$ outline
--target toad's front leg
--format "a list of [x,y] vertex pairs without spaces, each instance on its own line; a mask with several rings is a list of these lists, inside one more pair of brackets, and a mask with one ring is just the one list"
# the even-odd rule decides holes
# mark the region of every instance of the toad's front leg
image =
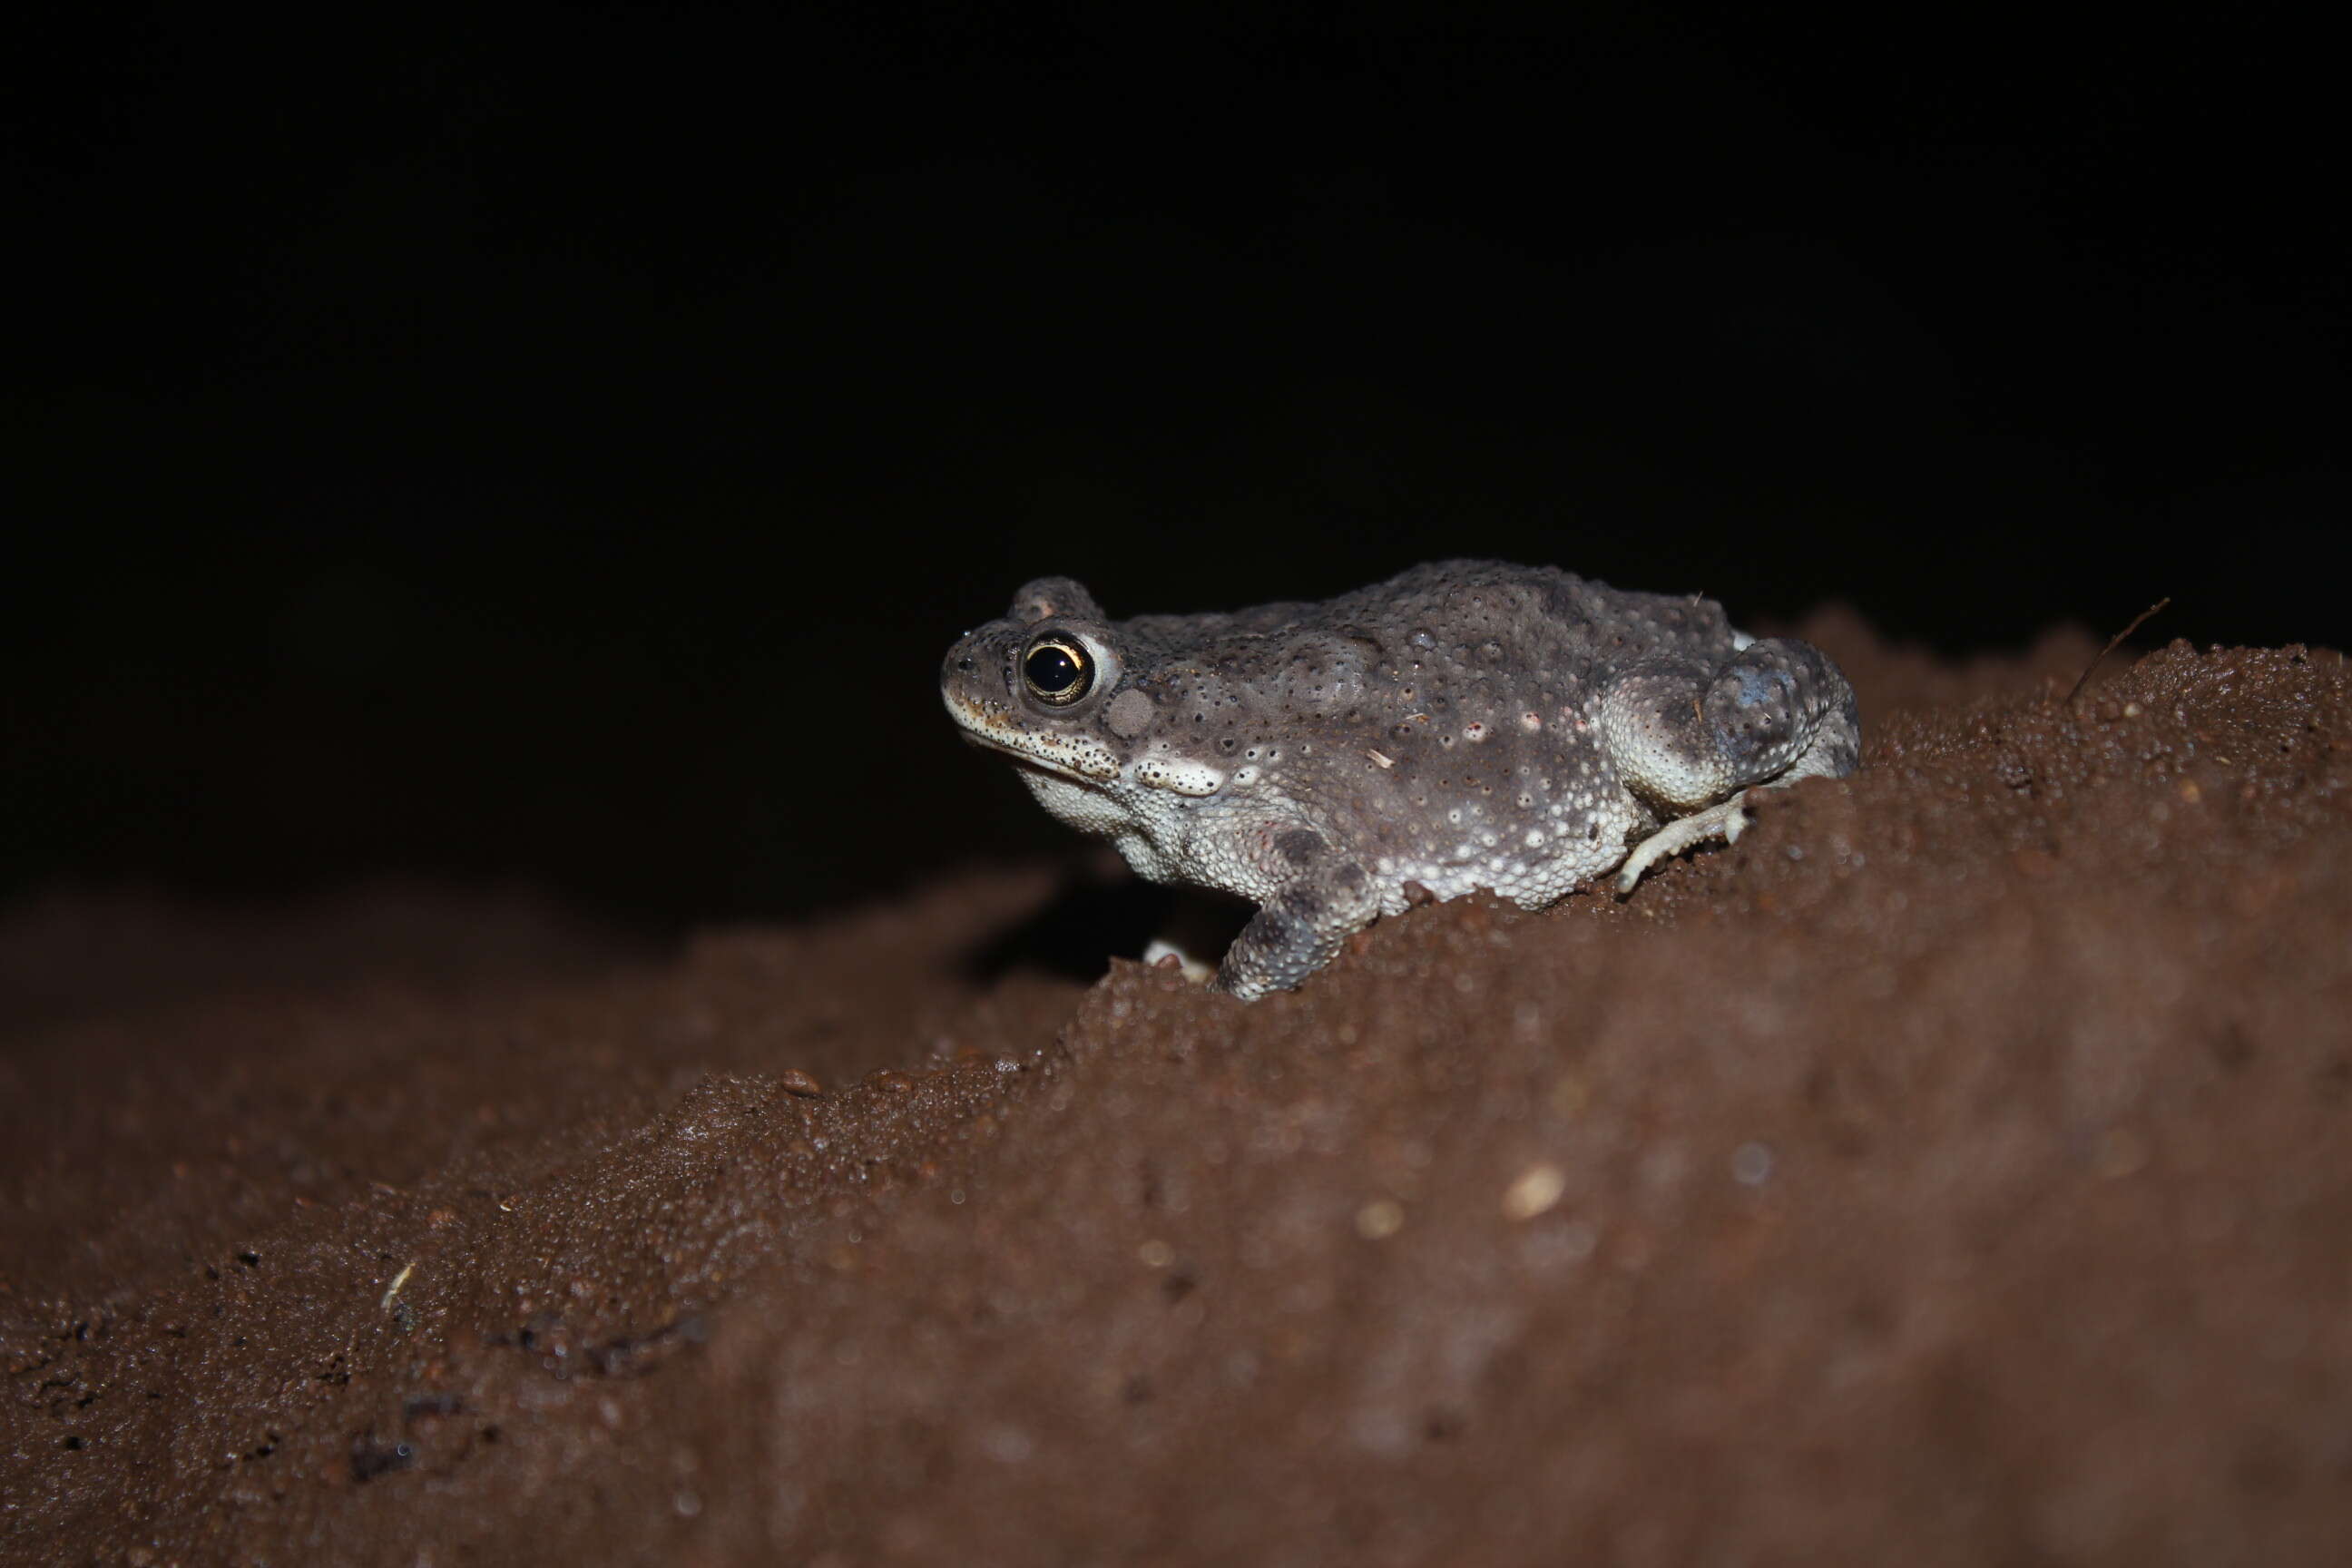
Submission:
[[1371,923],[1381,905],[1372,879],[1360,863],[1334,852],[1320,834],[1300,827],[1276,837],[1289,874],[1234,938],[1220,965],[1213,986],[1244,1000],[1254,1000],[1269,991],[1292,989],[1335,956],[1345,939]]

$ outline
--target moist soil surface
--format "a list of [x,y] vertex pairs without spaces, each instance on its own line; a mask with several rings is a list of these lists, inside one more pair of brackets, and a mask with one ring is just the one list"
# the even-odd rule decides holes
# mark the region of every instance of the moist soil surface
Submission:
[[[957,868],[907,899],[794,927],[709,931],[677,953],[632,949],[522,900],[395,890],[237,917],[134,899],[48,899],[0,920],[0,1560],[11,1563],[2340,1563],[2352,1531],[2352,673],[2335,651],[2170,648],[2115,656],[2075,694],[2097,640],[2066,632],[2013,658],[1943,665],[1831,615],[1801,628],[1841,660],[1863,697],[1863,771],[1759,796],[1747,837],[1664,866],[1628,899],[1583,893],[1542,914],[1473,899],[1381,921],[1297,993],[1244,1005],[1132,961],[1140,906],[1097,859]],[[1012,787],[974,755],[966,787]]]

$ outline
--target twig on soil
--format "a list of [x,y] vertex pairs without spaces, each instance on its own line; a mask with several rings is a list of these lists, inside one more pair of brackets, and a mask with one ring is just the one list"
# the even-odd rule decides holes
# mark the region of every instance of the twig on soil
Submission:
[[400,1270],[380,1300],[380,1309],[390,1310],[416,1267],[416,1262],[411,1261]]
[[2085,668],[2069,693],[2064,704],[2071,706],[2101,662],[2146,622],[2170,604],[2170,597],[2167,595],[2144,610],[2111,639]]

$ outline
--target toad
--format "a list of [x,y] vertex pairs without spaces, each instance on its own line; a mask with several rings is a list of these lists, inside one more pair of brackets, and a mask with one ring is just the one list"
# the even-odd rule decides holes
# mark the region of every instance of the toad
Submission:
[[1859,754],[1854,694],[1833,663],[1808,643],[1738,633],[1712,599],[1622,591],[1553,568],[1451,560],[1319,603],[1279,603],[1228,613],[1143,616],[1114,622],[1076,581],[1046,577],[1021,587],[1005,616],[964,634],[943,659],[941,695],[967,740],[1008,756],[1036,799],[1072,827],[1108,837],[1143,878],[1225,890],[1260,906],[1224,954],[1214,985],[1244,1000],[1295,986],[1330,960],[1349,935],[1425,896],[1450,900],[1481,889],[1538,909],[1613,871],[1621,896],[1663,858],[1743,830],[1745,790],[1851,773]]

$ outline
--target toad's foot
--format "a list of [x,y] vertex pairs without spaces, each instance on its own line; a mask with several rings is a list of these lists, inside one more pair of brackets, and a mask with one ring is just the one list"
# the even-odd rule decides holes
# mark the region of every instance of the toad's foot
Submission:
[[1207,984],[1213,981],[1216,973],[1215,963],[1202,960],[1193,952],[1167,936],[1152,938],[1144,950],[1142,961],[1146,965],[1156,966],[1171,960],[1187,980],[1196,984]]
[[1616,877],[1615,890],[1620,898],[1631,892],[1646,871],[1655,864],[1696,845],[1717,839],[1734,844],[1751,820],[1737,798],[1696,814],[1671,821],[1632,850]]

